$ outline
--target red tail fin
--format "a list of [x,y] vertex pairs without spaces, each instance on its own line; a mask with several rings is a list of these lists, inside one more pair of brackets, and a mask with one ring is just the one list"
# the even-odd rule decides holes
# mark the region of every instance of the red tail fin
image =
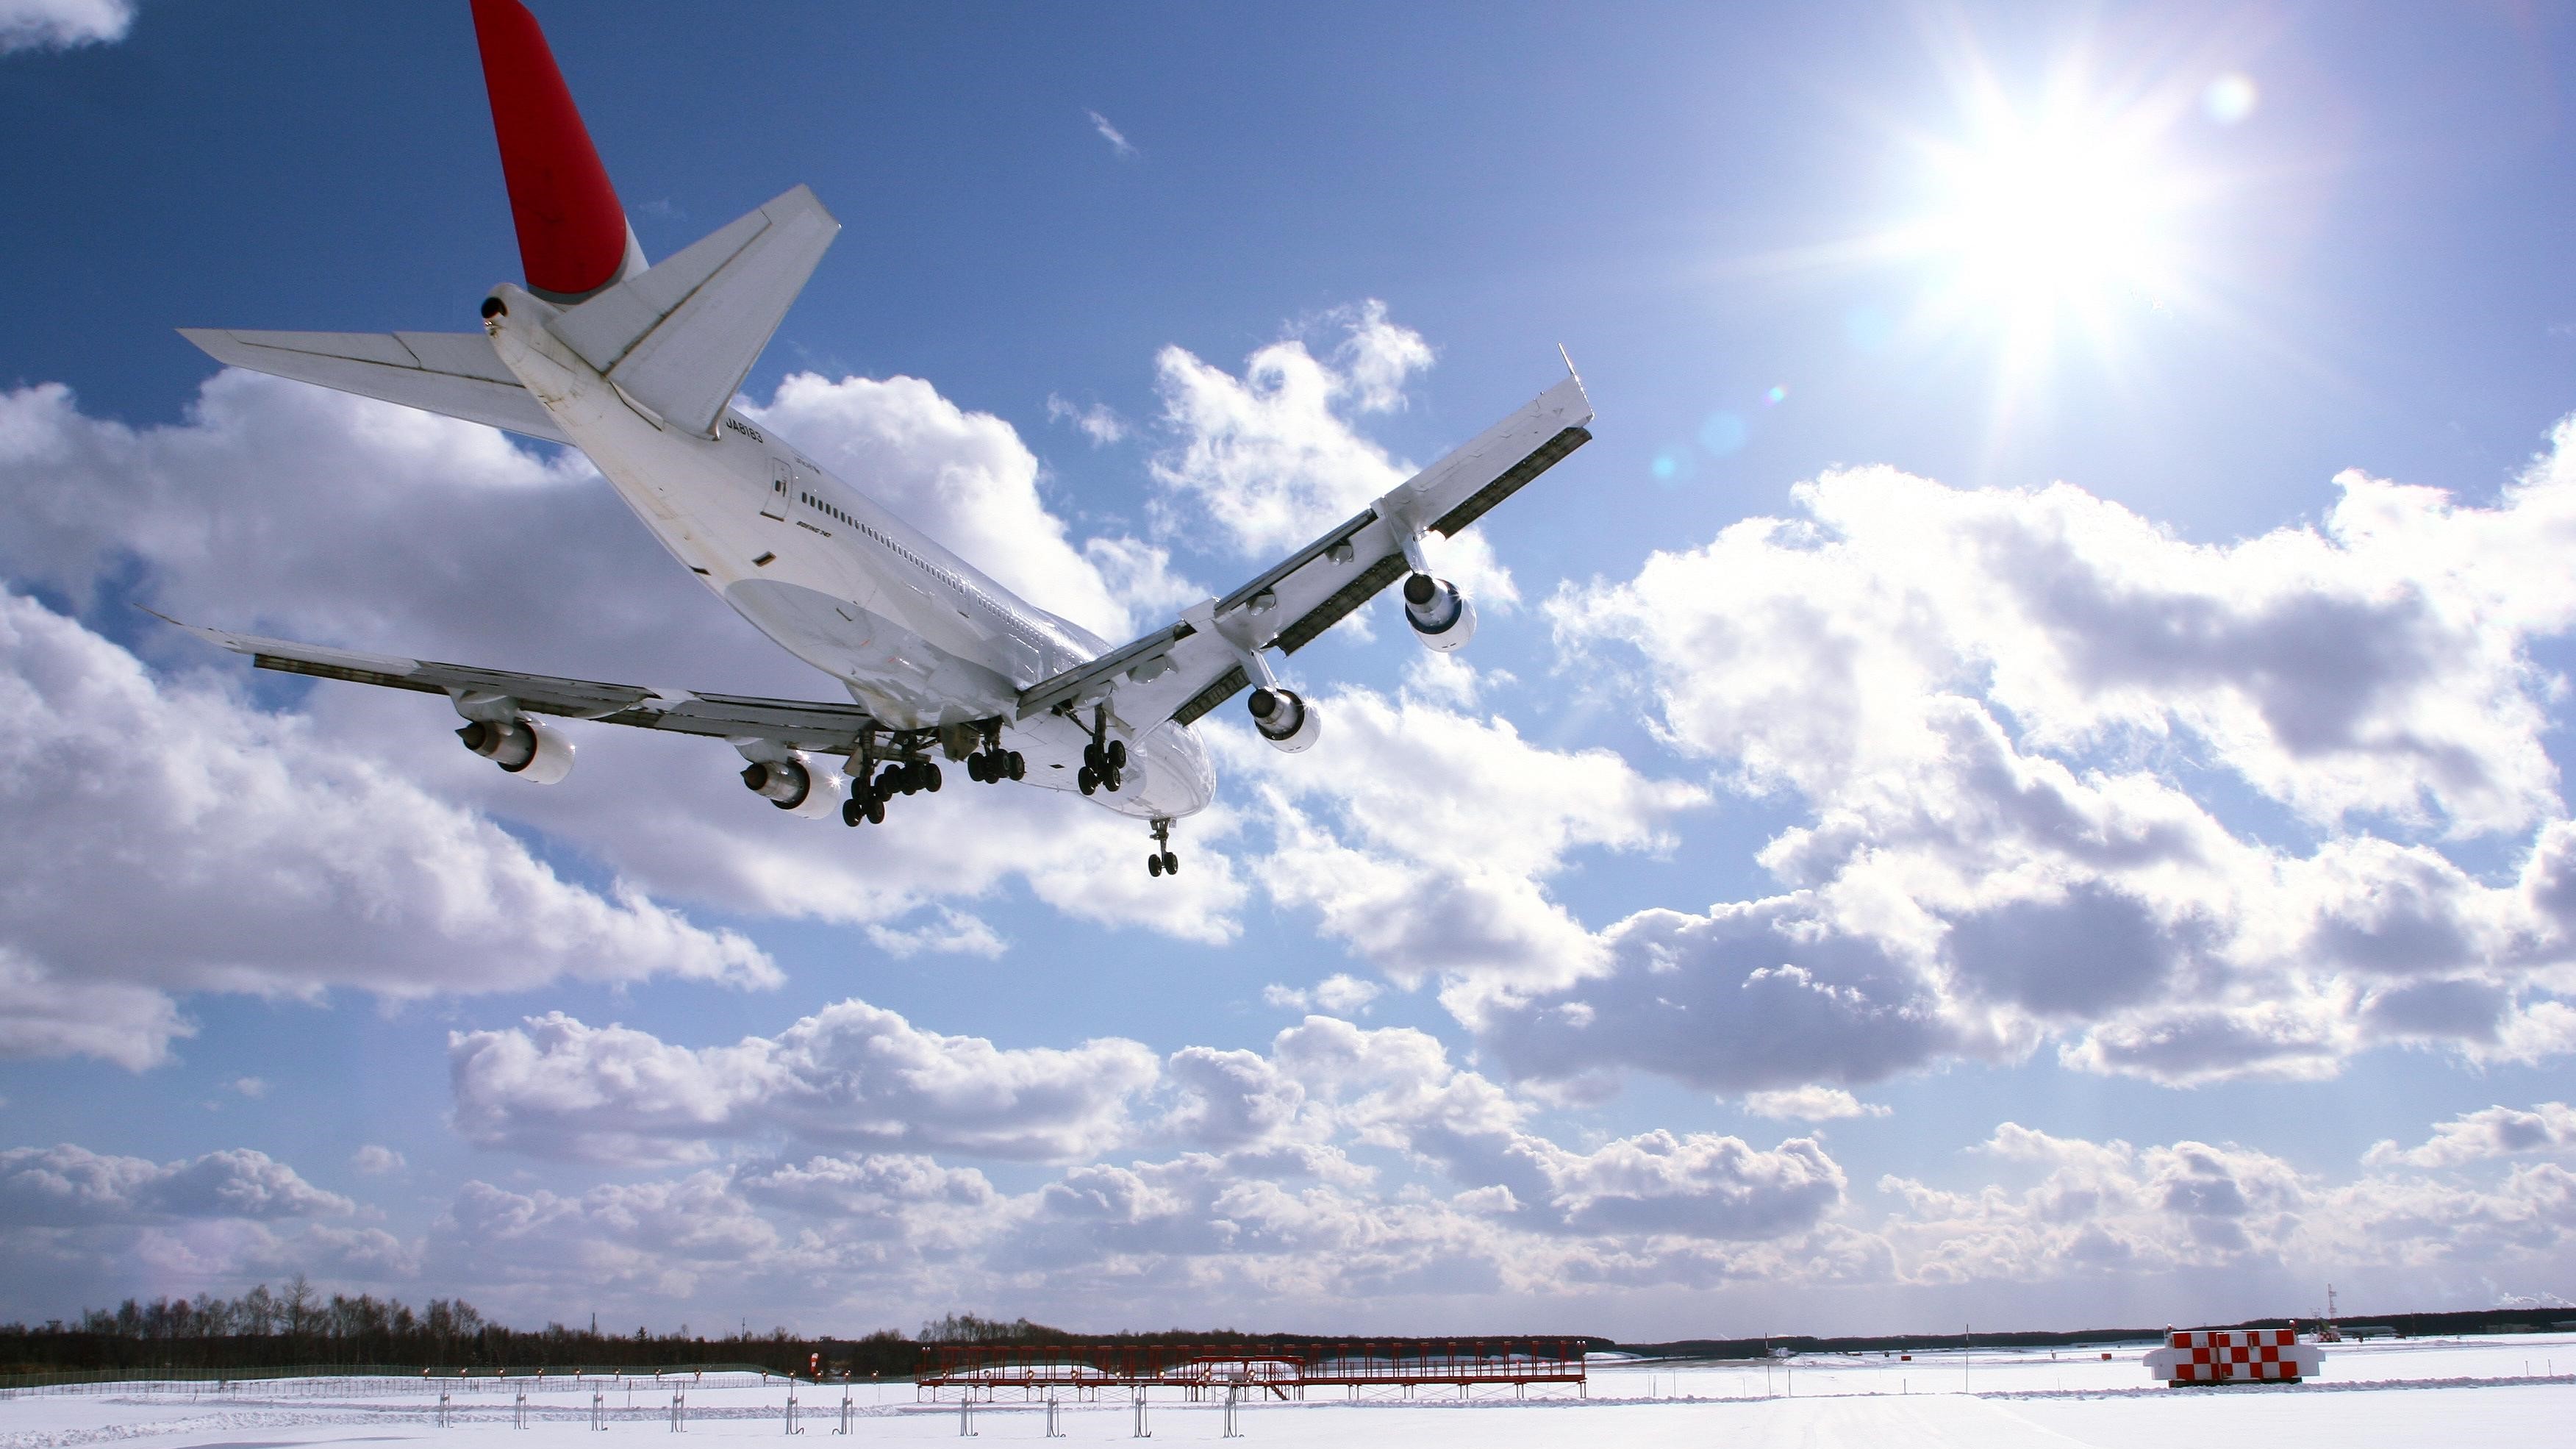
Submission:
[[536,20],[518,0],[472,0],[472,13],[528,287],[551,301],[575,302],[620,279],[633,243],[622,207]]

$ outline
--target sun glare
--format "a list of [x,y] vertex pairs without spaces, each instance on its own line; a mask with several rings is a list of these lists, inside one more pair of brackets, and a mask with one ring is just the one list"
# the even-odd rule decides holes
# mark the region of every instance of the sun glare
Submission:
[[[2175,129],[2204,111],[2200,88],[2121,97],[2082,85],[2072,68],[2061,72],[2036,104],[2016,103],[1981,69],[1961,94],[1963,124],[1946,136],[1908,136],[1913,217],[1878,238],[1875,254],[1912,272],[1916,302],[1897,334],[1938,349],[1972,349],[1989,357],[1996,370],[1995,422],[1999,429],[2078,352],[2118,374],[2140,355],[2147,328],[2167,320],[2193,295],[2184,236],[2195,193],[2190,173],[2171,160]],[[2223,97],[2235,118],[2250,111],[2250,82],[2232,78],[2244,92]]]
[[1953,271],[1960,304],[2020,314],[2036,308],[2094,311],[2122,295],[2151,294],[2167,269],[2158,181],[2146,164],[2105,137],[2066,126],[2044,126],[1992,138],[1982,146],[1944,159],[1947,206],[1928,226],[1931,248]]

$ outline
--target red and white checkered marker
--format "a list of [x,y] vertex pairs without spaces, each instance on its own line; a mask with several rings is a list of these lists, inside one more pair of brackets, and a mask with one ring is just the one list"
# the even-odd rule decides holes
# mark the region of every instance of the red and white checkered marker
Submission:
[[2324,1360],[2323,1350],[2312,1343],[2300,1344],[2293,1328],[2221,1330],[2180,1330],[2171,1332],[2167,1344],[2143,1357],[2148,1370],[2171,1386],[2262,1381],[2296,1382],[2320,1373]]

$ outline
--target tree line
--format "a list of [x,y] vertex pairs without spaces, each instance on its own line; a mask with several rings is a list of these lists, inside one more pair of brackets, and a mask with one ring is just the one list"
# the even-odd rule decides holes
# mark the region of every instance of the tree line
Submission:
[[918,1358],[918,1346],[893,1329],[854,1338],[808,1338],[780,1329],[713,1336],[692,1334],[687,1325],[660,1335],[640,1326],[630,1334],[552,1323],[534,1331],[493,1323],[465,1299],[432,1298],[421,1310],[394,1298],[319,1292],[300,1273],[279,1291],[262,1284],[237,1297],[127,1299],[114,1309],[90,1309],[75,1320],[0,1324],[0,1374],[114,1370],[200,1376],[312,1367],[394,1366],[437,1370],[658,1369],[731,1363],[802,1375],[819,1360],[833,1371],[887,1377],[909,1376]]
[[319,1292],[300,1273],[279,1291],[262,1284],[237,1297],[127,1299],[114,1309],[89,1309],[76,1320],[0,1324],[0,1374],[113,1373],[183,1377],[251,1376],[291,1369],[386,1369],[509,1373],[580,1369],[637,1371],[735,1364],[803,1377],[819,1366],[825,1374],[901,1379],[918,1372],[927,1349],[940,1346],[1069,1343],[1261,1345],[1320,1341],[1310,1336],[1185,1329],[1089,1335],[1032,1322],[953,1313],[924,1322],[913,1338],[888,1328],[857,1337],[801,1336],[784,1330],[694,1335],[686,1324],[660,1335],[640,1326],[630,1334],[552,1323],[532,1331],[494,1323],[463,1298],[434,1298],[418,1310],[396,1298]]

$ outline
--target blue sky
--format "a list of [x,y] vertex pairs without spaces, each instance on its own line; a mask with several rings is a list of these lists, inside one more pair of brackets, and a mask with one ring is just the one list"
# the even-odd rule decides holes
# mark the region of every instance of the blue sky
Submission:
[[2312,1313],[2329,1278],[2364,1312],[2571,1295],[2568,1054],[2576,1045],[2563,767],[2576,467],[2554,430],[2576,404],[2576,297],[2565,261],[2569,25],[2523,7],[1858,5],[1298,10],[536,6],[650,256],[804,181],[845,229],[743,391],[763,417],[1040,601],[1145,626],[1275,555],[1244,500],[1305,512],[1453,446],[1578,363],[1599,414],[1594,443],[1482,524],[1485,622],[1463,669],[1432,666],[1389,615],[1300,655],[1327,743],[1288,760],[1217,724],[1223,807],[1184,828],[1180,889],[1147,888],[1128,827],[1064,799],[932,799],[879,838],[778,818],[689,741],[583,739],[583,769],[537,793],[451,747],[436,703],[244,675],[126,605],[389,651],[701,688],[809,694],[823,685],[687,582],[576,457],[212,367],[173,326],[456,330],[518,264],[463,5],[0,4],[0,113],[5,269],[17,298],[0,346],[0,570],[7,583],[0,998],[0,1315],[44,1317],[122,1293],[221,1291],[295,1272],[415,1299],[462,1292],[502,1318],[772,1323],[855,1333],[961,1308],[1101,1328],[1191,1323],[1340,1332],[1550,1327],[1635,1337]]

